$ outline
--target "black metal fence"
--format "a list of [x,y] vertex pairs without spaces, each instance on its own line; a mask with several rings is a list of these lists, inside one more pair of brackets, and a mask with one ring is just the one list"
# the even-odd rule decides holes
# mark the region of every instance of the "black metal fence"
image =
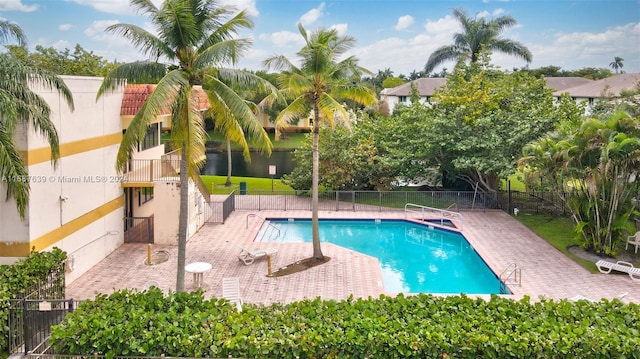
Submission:
[[[496,194],[476,191],[340,191],[319,191],[319,209],[334,211],[376,211],[403,210],[406,203],[411,203],[441,209],[453,208],[469,210],[481,210],[498,208],[498,200]],[[235,209],[244,210],[311,210],[311,191],[257,191],[247,190],[245,194],[235,195]]]
[[537,214],[546,213],[564,216],[569,212],[566,206],[566,201],[559,195],[553,192],[537,192],[533,191],[527,192],[507,191],[505,192],[501,192],[499,197],[500,207],[509,213],[514,213],[514,210],[517,208],[518,213],[526,213]]
[[21,343],[15,343],[20,345],[13,348],[13,352],[22,351],[26,354],[47,341],[52,326],[59,324],[63,320],[67,313],[72,312],[77,306],[76,302],[71,299],[21,299],[17,300],[10,300],[11,311],[20,314],[11,316],[9,321],[10,327],[20,328]]
[[8,318],[7,322],[8,328],[8,340],[10,353],[18,352],[27,345],[28,337],[34,338],[25,333],[25,317],[26,313],[23,305],[23,301],[54,300],[59,300],[65,297],[65,263],[61,263],[51,270],[47,276],[38,283],[25,289],[22,292],[14,294],[9,303]]

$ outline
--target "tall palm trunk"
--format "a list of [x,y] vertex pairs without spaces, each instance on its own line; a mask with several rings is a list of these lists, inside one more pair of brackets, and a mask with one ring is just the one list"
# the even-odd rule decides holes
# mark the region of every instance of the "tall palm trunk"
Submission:
[[320,261],[324,256],[321,249],[319,234],[319,218],[318,214],[319,200],[319,134],[319,111],[317,103],[317,99],[314,99],[314,120],[313,129],[312,168],[312,232],[313,254],[313,258]]
[[176,287],[176,292],[184,292],[185,265],[186,249],[187,233],[189,213],[188,208],[188,200],[189,196],[188,189],[189,181],[188,172],[186,143],[183,139],[182,144],[180,166],[180,207],[179,218],[178,241],[178,255]]
[[226,139],[227,159],[228,170],[227,173],[227,179],[225,183],[225,186],[229,187],[233,183],[231,182],[232,168],[232,160],[231,145],[231,141],[228,139]]

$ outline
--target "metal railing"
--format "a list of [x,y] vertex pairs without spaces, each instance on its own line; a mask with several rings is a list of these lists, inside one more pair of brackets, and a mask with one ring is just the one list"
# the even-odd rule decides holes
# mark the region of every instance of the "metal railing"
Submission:
[[179,161],[167,159],[131,159],[128,163],[123,175],[123,182],[152,182],[158,180],[179,181]]
[[20,318],[21,332],[23,341],[20,346],[25,354],[30,352],[47,341],[52,326],[61,323],[68,312],[72,312],[77,305],[73,299],[23,299],[21,300],[11,300],[11,307],[13,311],[20,314],[14,317]]
[[521,268],[515,262],[511,262],[503,271],[499,277],[501,281],[505,284],[516,284],[521,287]]
[[[428,207],[444,209],[452,203],[457,203],[459,210],[482,210],[498,208],[497,198],[495,194],[483,193],[476,193],[472,191],[319,191],[319,210],[336,211],[403,211],[406,203],[411,203]],[[247,190],[245,194],[235,195],[235,210],[311,210],[311,191],[269,191]]]
[[[458,229],[462,230],[463,224],[463,217],[461,213],[457,212],[450,211],[446,209],[432,208],[433,207],[423,206],[411,203],[407,203],[404,208],[405,212],[405,216],[409,213],[413,213],[421,215],[420,216],[419,220],[423,221],[432,219],[439,220],[441,225],[445,226],[445,221],[455,218],[458,223]],[[436,219],[430,214],[437,213]],[[446,208],[452,208],[450,206]]]
[[25,339],[22,301],[25,300],[36,300],[44,298],[60,299],[65,297],[65,263],[61,262],[36,284],[25,289],[19,293],[15,293],[9,302],[7,321],[7,329],[9,352],[12,353],[19,351],[24,347]]

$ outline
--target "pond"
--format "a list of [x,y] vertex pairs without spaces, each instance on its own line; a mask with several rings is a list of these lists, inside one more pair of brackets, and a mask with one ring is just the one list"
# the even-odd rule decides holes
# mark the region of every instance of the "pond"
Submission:
[[[283,174],[289,174],[295,166],[293,159],[293,153],[290,151],[282,151],[272,152],[272,156],[268,158],[257,152],[251,152],[251,163],[245,162],[242,152],[236,151],[232,151],[232,176],[269,178],[269,165],[276,165],[276,174],[272,177],[277,178],[281,178]],[[227,176],[227,152],[206,152],[207,161],[201,171],[202,175],[210,175]]]

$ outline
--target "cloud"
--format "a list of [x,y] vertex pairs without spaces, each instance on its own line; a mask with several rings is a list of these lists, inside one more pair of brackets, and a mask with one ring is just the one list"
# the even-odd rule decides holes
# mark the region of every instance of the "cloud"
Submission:
[[280,48],[285,47],[292,45],[299,47],[304,46],[304,40],[300,34],[287,31],[281,31],[270,34],[260,34],[257,39],[268,42]]
[[239,10],[245,10],[249,16],[255,17],[259,15],[259,11],[257,9],[255,0],[226,0],[220,2],[224,5],[232,5]]
[[[129,4],[129,0],[73,0],[74,2],[85,6],[89,6],[94,8],[102,12],[110,13],[114,14],[131,15],[133,11]],[[153,1],[157,4],[161,1]]]
[[310,10],[304,14],[300,17],[299,21],[303,26],[307,26],[316,22],[319,18],[323,16],[324,12],[325,4],[323,1],[318,7]]
[[84,34],[90,38],[98,40],[103,39],[103,36],[107,34],[104,30],[109,26],[119,23],[121,22],[117,20],[99,20],[91,23],[89,27],[84,30]]
[[52,44],[51,47],[55,48],[56,50],[61,51],[67,49],[72,49],[71,43],[69,41],[63,40],[59,40]]
[[348,27],[348,25],[346,24],[335,24],[330,27],[330,29],[335,29],[339,36],[343,36],[346,35]]
[[22,4],[22,0],[2,0],[0,3],[0,11],[9,11],[32,12],[38,10],[38,5],[28,5]]
[[70,24],[62,24],[58,26],[58,29],[61,31],[67,31],[71,29],[72,25]]
[[397,23],[394,27],[394,29],[399,31],[404,30],[411,26],[414,22],[414,18],[412,16],[408,15],[404,15],[399,18]]

